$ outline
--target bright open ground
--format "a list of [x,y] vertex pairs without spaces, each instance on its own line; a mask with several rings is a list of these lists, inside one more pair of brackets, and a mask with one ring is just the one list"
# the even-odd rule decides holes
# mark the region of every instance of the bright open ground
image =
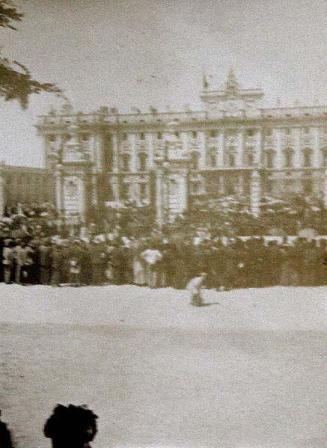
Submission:
[[327,288],[288,288],[250,289],[220,293],[205,290],[206,301],[214,305],[197,309],[189,306],[187,292],[170,289],[152,290],[130,286],[116,286],[77,288],[25,287],[14,285],[0,285],[0,404],[4,420],[10,424],[19,448],[49,448],[51,443],[42,436],[42,425],[56,403],[87,403],[99,416],[99,432],[93,444],[94,448],[128,447],[255,448],[326,448],[327,386],[326,372],[327,350]]

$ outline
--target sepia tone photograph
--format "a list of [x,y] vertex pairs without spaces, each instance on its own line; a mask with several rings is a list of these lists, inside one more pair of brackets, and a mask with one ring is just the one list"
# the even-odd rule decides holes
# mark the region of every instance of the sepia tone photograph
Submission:
[[326,0],[35,0],[0,0],[0,448],[327,448],[327,152],[327,4]]

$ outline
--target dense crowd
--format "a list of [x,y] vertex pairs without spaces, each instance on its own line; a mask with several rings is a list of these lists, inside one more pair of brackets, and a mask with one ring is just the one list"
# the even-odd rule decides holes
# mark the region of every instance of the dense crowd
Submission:
[[54,207],[49,204],[21,206],[6,210],[5,215],[0,221],[0,281],[25,285],[36,284],[59,286],[65,284],[76,285],[127,284],[146,285],[153,288],[162,287],[184,288],[190,278],[202,272],[207,272],[206,287],[224,291],[233,288],[261,287],[277,285],[327,285],[327,242],[322,238],[317,237],[315,231],[305,237],[260,236],[236,237],[230,232],[222,233],[222,228],[208,221],[202,228],[200,223],[188,223],[186,218],[179,219],[175,225],[160,231],[149,227],[139,220],[139,212],[131,206],[114,212],[112,221],[107,223],[105,230],[94,223],[83,229],[77,225],[66,226],[59,220]]
[[114,233],[99,235],[92,239],[86,238],[62,239],[58,237],[25,239],[4,238],[0,241],[1,265],[0,274],[1,280],[7,283],[27,284],[40,284],[57,286],[65,284],[76,285],[127,284],[146,285],[153,288],[162,287],[184,288],[189,279],[200,272],[207,272],[207,288],[225,289],[282,285],[327,285],[327,241],[323,239],[314,239],[296,238],[292,241],[281,238],[266,237],[228,238],[212,237],[203,231],[190,238],[170,238],[159,233],[144,238],[122,237]]

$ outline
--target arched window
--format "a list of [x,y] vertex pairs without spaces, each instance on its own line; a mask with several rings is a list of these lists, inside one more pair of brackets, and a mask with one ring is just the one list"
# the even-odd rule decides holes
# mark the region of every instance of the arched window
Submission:
[[73,180],[69,180],[67,183],[66,188],[67,196],[71,198],[76,198],[76,197],[78,193],[78,188],[77,184]]
[[147,154],[143,153],[140,153],[138,157],[138,167],[139,171],[146,171],[147,167]]
[[191,193],[197,195],[195,194],[200,194],[201,190],[201,183],[198,181],[193,181],[191,184]]
[[51,135],[48,136],[49,143],[50,142],[55,142],[56,140],[56,135],[51,134]]
[[140,183],[139,187],[140,189],[139,188],[140,194],[140,200],[142,201],[147,200],[147,185],[144,183]]
[[122,183],[121,188],[121,197],[123,201],[128,201],[130,198],[130,184],[128,183]]
[[130,155],[126,153],[121,156],[121,167],[123,171],[130,171]]
[[234,153],[230,153],[228,156],[228,166],[231,168],[235,167],[235,155]]
[[274,164],[275,154],[274,150],[268,150],[266,153],[266,167],[269,168],[274,168]]
[[303,151],[303,167],[311,167],[312,165],[312,150],[309,148],[305,148]]
[[254,154],[252,152],[248,152],[247,157],[247,166],[253,166],[254,162]]
[[208,154],[208,158],[207,162],[209,167],[216,167],[217,165],[217,157],[215,148],[213,148],[209,150]]
[[304,194],[310,195],[312,193],[313,189],[312,179],[304,179],[303,182],[303,190]]
[[284,151],[284,164],[285,168],[291,168],[293,167],[293,163],[294,153],[293,149],[289,148],[286,148]]
[[327,147],[325,147],[321,149],[322,161],[322,165],[323,167],[327,167]]
[[81,135],[81,140],[82,142],[86,142],[89,141],[90,136],[88,135],[90,134],[84,133],[82,134]]
[[196,170],[200,169],[199,168],[199,159],[200,155],[196,152],[192,152],[191,155],[191,169]]

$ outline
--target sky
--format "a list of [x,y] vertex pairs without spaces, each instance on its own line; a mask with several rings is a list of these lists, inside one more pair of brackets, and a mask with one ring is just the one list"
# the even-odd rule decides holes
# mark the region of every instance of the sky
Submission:
[[[26,14],[17,31],[0,29],[2,54],[17,60],[29,68],[37,80],[55,83],[63,89],[77,111],[90,112],[102,106],[116,107],[123,112],[131,111],[132,106],[147,111],[151,105],[161,110],[180,109],[187,104],[198,110],[201,106],[199,95],[202,85],[202,70],[209,74],[212,87],[220,88],[231,66],[243,88],[261,87],[264,91],[266,104],[274,106],[278,97],[283,105],[294,105],[295,100],[305,104],[327,104],[327,25],[327,0],[22,0],[14,0],[16,4]],[[60,108],[60,101],[48,93],[31,97],[28,110],[21,110],[19,104],[0,101],[0,126],[1,148],[0,160],[17,165],[43,166],[42,142],[35,129],[38,115],[47,113],[52,105]]]

